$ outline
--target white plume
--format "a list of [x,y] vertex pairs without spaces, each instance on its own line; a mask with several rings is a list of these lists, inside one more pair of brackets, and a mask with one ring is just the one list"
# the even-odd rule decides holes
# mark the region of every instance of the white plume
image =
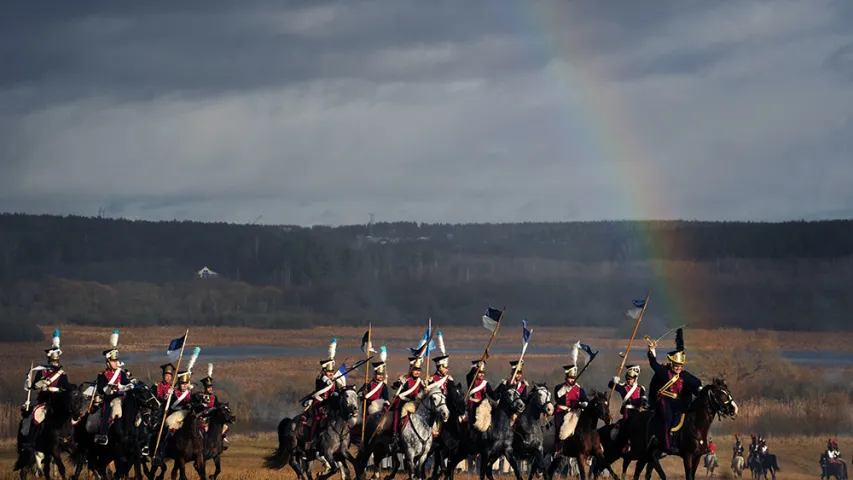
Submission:
[[195,347],[193,351],[193,353],[189,361],[187,366],[187,370],[188,372],[192,372],[192,370],[197,360],[200,353],[200,347]]
[[577,365],[578,356],[580,347],[580,343],[579,341],[574,344],[573,344],[571,352],[571,365]]
[[442,354],[442,355],[446,355],[445,345],[441,331],[437,331],[439,332],[436,332],[437,341],[437,345]]
[[387,350],[385,346],[382,346],[380,349],[380,361],[382,362],[386,362],[387,358]]
[[59,348],[60,346],[60,333],[59,329],[55,329],[54,331],[54,335],[52,341],[52,347],[55,348]]
[[119,330],[115,329],[112,333],[109,340],[111,348],[116,348],[118,344],[119,334]]
[[207,376],[212,378],[213,376],[213,370],[214,368],[212,363],[208,363],[208,369]]
[[334,359],[336,354],[336,347],[337,345],[336,338],[332,338],[331,342],[330,342],[328,350],[328,354],[330,359]]

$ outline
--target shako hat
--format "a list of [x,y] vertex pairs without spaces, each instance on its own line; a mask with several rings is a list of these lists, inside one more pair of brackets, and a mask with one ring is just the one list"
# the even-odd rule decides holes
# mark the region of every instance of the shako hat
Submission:
[[110,336],[109,342],[110,348],[102,352],[107,361],[118,360],[119,356],[119,352],[117,348],[119,336],[119,330],[115,329]]
[[52,343],[50,348],[44,350],[49,361],[58,360],[62,353],[60,346],[60,329],[55,329],[53,333]]
[[380,361],[378,362],[372,362],[372,365],[375,372],[378,373],[384,374],[386,370],[387,352],[387,348],[383,345],[380,349],[379,355]]

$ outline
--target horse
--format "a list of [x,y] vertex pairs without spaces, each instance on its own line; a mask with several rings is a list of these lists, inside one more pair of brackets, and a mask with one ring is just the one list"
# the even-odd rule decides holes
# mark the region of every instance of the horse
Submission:
[[775,454],[765,453],[759,453],[751,456],[750,462],[750,468],[753,474],[753,478],[758,478],[762,476],[767,480],[767,473],[770,472],[772,479],[775,480],[775,473],[780,470],[777,463],[777,459]]
[[715,453],[707,452],[703,457],[703,464],[706,470],[706,476],[713,476],[716,468],[719,466],[717,455]]
[[[718,378],[701,388],[696,399],[691,403],[682,421],[679,436],[675,441],[682,459],[686,480],[693,480],[699,464],[699,460],[707,444],[707,435],[714,418],[736,417],[738,408],[724,381]],[[662,419],[653,411],[639,412],[619,431],[616,446],[625,446],[630,439],[630,456],[637,459],[637,466],[634,473],[634,479],[638,480],[640,473],[647,464],[651,465],[661,478],[665,480],[666,476],[660,464],[659,455],[663,453],[660,440],[654,436],[658,430],[657,423]],[[647,472],[648,479],[652,472]]]
[[480,457],[480,480],[488,476],[490,480],[494,480],[492,469],[492,465],[502,456],[506,458],[512,468],[517,480],[522,480],[519,467],[513,449],[513,445],[515,434],[513,428],[518,415],[525,410],[526,406],[518,393],[515,389],[505,388],[507,389],[499,389],[500,398],[497,403],[496,407],[492,408],[492,402],[488,399],[483,401],[477,406],[474,426],[476,446]]
[[270,469],[280,469],[289,464],[296,474],[299,480],[311,480],[312,478],[308,465],[307,457],[309,453],[315,453],[309,448],[305,448],[306,438],[310,434],[308,426],[301,423],[302,414],[292,418],[286,417],[279,422],[277,429],[278,445],[274,452],[264,457],[264,467]]
[[554,414],[554,405],[552,401],[552,393],[548,388],[546,383],[533,383],[529,402],[523,413],[519,415],[514,426],[515,435],[513,441],[513,451],[519,459],[532,459],[529,464],[528,480],[532,480],[537,471],[545,471],[544,456],[544,437],[542,419],[550,417]]
[[26,478],[27,470],[35,470],[36,475],[43,475],[50,479],[50,467],[51,461],[55,463],[60,476],[65,479],[65,466],[61,457],[61,452],[68,451],[68,440],[71,435],[73,421],[78,418],[83,407],[82,402],[82,395],[78,386],[73,386],[71,389],[50,393],[45,406],[45,417],[39,425],[30,424],[26,437],[22,432],[25,426],[25,422],[32,422],[31,416],[23,418],[20,422],[17,437],[17,449],[18,455],[13,471],[20,471],[20,479]]
[[470,430],[465,399],[465,391],[461,383],[452,382],[447,385],[446,399],[450,415],[448,420],[442,427],[439,435],[434,442],[433,454],[434,458],[432,478],[438,478],[443,475],[452,480],[455,473],[455,466],[474,452],[471,443],[464,441],[470,437]]
[[236,421],[236,417],[233,413],[230,408],[229,402],[222,402],[217,405],[208,411],[205,415],[207,419],[207,427],[205,435],[203,461],[213,460],[215,468],[210,480],[216,480],[221,472],[220,458],[224,449],[223,448],[222,432],[226,424],[232,424]]
[[325,427],[318,437],[318,444],[317,448],[320,454],[326,461],[330,468],[319,477],[324,480],[342,469],[342,476],[345,480],[350,475],[345,462],[349,461],[355,468],[355,459],[349,451],[351,436],[350,428],[358,421],[358,396],[353,386],[347,386],[342,389],[338,395],[332,395],[329,399],[323,400],[328,408],[329,414]]
[[746,463],[742,455],[735,455],[732,459],[731,464],[731,468],[734,476],[741,477],[744,470],[746,466]]
[[837,480],[846,480],[848,479],[846,462],[842,461],[833,461],[829,459],[827,453],[824,451],[820,457],[820,461],[819,462],[822,468],[821,479],[828,479],[833,477]]
[[163,479],[166,468],[165,460],[171,458],[174,462],[170,477],[174,480],[179,472],[182,480],[187,479],[185,466],[187,462],[192,462],[195,469],[201,479],[206,479],[204,455],[205,451],[205,442],[203,434],[203,425],[205,406],[200,394],[192,394],[188,402],[188,410],[179,428],[171,435],[167,435],[165,440],[161,440],[157,455],[154,459],[154,465],[148,477],[154,477],[160,469],[160,475],[156,478]]
[[[545,479],[550,480],[557,469],[562,468],[565,457],[576,457],[579,473],[581,480],[585,480],[587,461],[588,457],[593,457],[597,460],[596,465],[604,463],[604,452],[596,425],[600,419],[609,425],[612,421],[610,414],[609,403],[604,393],[592,390],[588,404],[582,409],[573,433],[561,442],[559,451],[557,450],[556,439],[557,431],[555,426],[549,425],[549,434],[553,428],[553,434],[546,436],[551,440],[545,442],[545,446],[556,453],[546,472]],[[597,477],[597,470],[594,465],[592,471]],[[611,475],[617,478],[614,474],[611,470]]]
[[107,444],[102,445],[95,442],[94,437],[100,428],[101,416],[107,400],[95,412],[87,413],[77,424],[74,429],[74,438],[77,449],[74,455],[77,459],[77,466],[73,478],[78,478],[84,461],[88,464],[89,470],[101,477],[106,476],[107,465],[114,462],[116,478],[124,478],[133,467],[136,478],[142,478],[142,466],[143,450],[147,445],[146,426],[142,420],[144,412],[156,407],[156,400],[142,382],[135,382],[124,392],[121,402],[122,416],[109,425],[107,432]]

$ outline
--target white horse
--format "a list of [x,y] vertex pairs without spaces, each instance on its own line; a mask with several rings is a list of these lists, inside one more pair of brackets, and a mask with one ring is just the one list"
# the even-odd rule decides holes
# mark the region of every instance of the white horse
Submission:
[[737,455],[732,458],[731,467],[734,475],[738,477],[742,477],[742,473],[746,466],[746,462],[742,455]]
[[432,448],[433,438],[433,427],[438,420],[442,423],[447,421],[450,415],[445,396],[442,392],[439,385],[431,385],[420,400],[404,405],[401,413],[409,418],[401,432],[401,440],[403,449],[405,466],[409,473],[410,478],[426,478],[425,463]]
[[719,465],[718,459],[715,453],[708,453],[703,456],[704,466],[706,470],[706,476],[715,476],[715,470]]

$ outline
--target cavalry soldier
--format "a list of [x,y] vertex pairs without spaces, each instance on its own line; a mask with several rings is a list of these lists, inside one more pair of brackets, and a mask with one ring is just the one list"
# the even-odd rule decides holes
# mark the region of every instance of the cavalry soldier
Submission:
[[[506,386],[506,388],[514,388],[526,405],[529,400],[529,384],[523,377],[523,360],[516,360],[514,361],[510,361],[511,373],[511,378],[509,380],[505,379],[501,381],[501,386]],[[512,372],[516,372],[513,377]],[[516,366],[518,366],[518,370],[516,371]]]
[[742,457],[744,450],[741,441],[738,434],[735,434],[735,443],[732,449],[733,450],[733,454],[732,458],[734,458],[741,454]]
[[[573,361],[571,365],[564,366],[565,380],[563,384],[555,386],[554,393],[556,404],[556,409],[554,417],[555,423],[555,452],[559,453],[562,449],[562,442],[560,439],[562,425],[568,420],[576,424],[579,417],[580,410],[588,405],[588,399],[584,390],[581,386],[577,384],[578,368],[576,362],[576,356],[573,352]],[[567,416],[571,413],[573,418],[567,419]]]
[[389,404],[389,392],[385,380],[387,353],[386,347],[380,347],[380,361],[372,363],[374,371],[374,376],[372,380],[362,386],[358,393],[361,398],[365,398],[368,403],[368,413],[371,414],[379,411],[383,411]]
[[175,366],[170,363],[164,365],[160,365],[160,368],[163,372],[163,379],[155,385],[154,395],[156,395],[158,400],[163,401],[169,396],[169,391],[172,387],[172,380],[174,380],[175,370]]
[[[424,381],[420,378],[423,360],[420,356],[408,358],[411,372],[408,377],[400,376],[398,380],[391,385],[393,390],[401,389],[398,397],[391,406],[393,415],[393,434],[396,439],[402,429],[401,420],[401,416],[402,406],[407,402],[413,401],[417,399],[422,390],[426,385]],[[392,443],[396,445],[396,440]]]
[[443,355],[432,358],[436,366],[436,370],[431,379],[431,384],[433,385],[437,384],[439,389],[446,395],[448,386],[453,384],[453,379],[449,373],[450,368],[449,365],[449,355]]
[[[213,363],[208,363],[208,369],[207,376],[199,381],[201,382],[203,388],[202,399],[205,406],[204,414],[207,415],[213,409],[220,406],[218,398],[214,392],[213,367]],[[228,449],[228,444],[227,433],[229,429],[229,425],[225,424],[222,429],[223,451]],[[205,433],[208,429],[208,420],[206,416],[203,419],[202,423]]]
[[337,373],[335,360],[336,348],[336,340],[334,337],[330,343],[328,351],[328,358],[320,361],[321,368],[321,372],[315,380],[315,390],[311,398],[307,404],[307,411],[303,414],[301,422],[303,424],[310,422],[310,431],[307,440],[308,449],[315,438],[319,428],[320,424],[324,422],[327,416],[325,408],[320,404],[345,385],[345,380],[343,376],[335,379],[335,374]]
[[[102,352],[106,361],[106,369],[97,376],[96,393],[102,397],[100,431],[95,437],[95,442],[102,445],[106,445],[108,441],[107,435],[109,428],[117,418],[122,418],[122,404],[124,392],[133,387],[119,360],[119,352],[117,348],[119,334],[119,330],[114,330],[110,337],[110,348]],[[121,436],[125,432],[116,432]]]
[[645,387],[638,384],[638,378],[641,370],[639,365],[629,365],[625,374],[625,383],[620,383],[619,378],[615,376],[608,384],[608,388],[614,388],[615,384],[615,391],[619,393],[623,400],[620,410],[622,417],[620,424],[637,413],[646,405],[648,400]]
[[675,440],[678,436],[673,434],[671,430],[678,425],[681,420],[681,414],[687,411],[692,397],[702,386],[699,379],[685,370],[686,355],[684,350],[683,331],[680,327],[676,332],[676,349],[667,354],[668,364],[664,366],[657,362],[655,344],[649,344],[648,357],[649,363],[654,373],[649,389],[656,397],[654,404],[654,408],[658,415],[663,418],[664,433],[662,432],[664,452],[671,455],[677,455],[678,451]]
[[[165,422],[168,430],[164,439],[164,444],[181,427],[188,411],[192,393],[192,386],[190,382],[192,372],[189,370],[185,371],[181,371],[177,373],[177,391],[170,388],[169,393],[171,397],[169,408]],[[161,452],[166,450],[164,448]]]
[[[485,371],[486,367],[485,363],[479,360],[475,360],[470,371],[466,374],[466,379],[470,389],[469,392],[467,405],[469,418],[476,421],[476,410],[480,403],[488,398],[497,401],[499,397],[485,378]],[[472,436],[476,433],[475,429],[471,429]]]
[[[60,335],[59,330],[55,328],[51,348],[45,350],[47,358],[47,364],[33,369],[32,383],[28,381],[27,390],[36,390],[36,404],[34,408],[30,409],[29,401],[22,406],[22,414],[26,416],[21,427],[21,433],[27,439],[26,445],[33,446],[39,425],[44,421],[46,414],[46,406],[52,394],[61,391],[68,391],[72,387],[60,362],[60,357],[62,353],[60,346]],[[35,425],[36,429],[30,428]]]

